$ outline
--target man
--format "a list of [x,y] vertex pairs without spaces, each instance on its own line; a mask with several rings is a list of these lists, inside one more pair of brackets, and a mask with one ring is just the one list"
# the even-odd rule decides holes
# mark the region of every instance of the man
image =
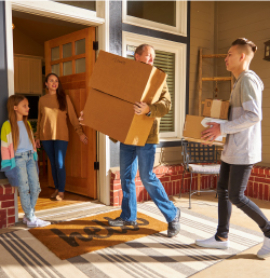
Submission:
[[[160,118],[169,112],[171,105],[170,95],[167,88],[167,85],[165,85],[158,101],[153,104],[149,104],[142,102],[135,103],[134,108],[135,113],[140,116],[145,115],[155,119],[147,140],[146,145],[142,147],[120,143],[120,170],[121,184],[123,193],[122,210],[120,217],[109,221],[109,225],[121,227],[129,225],[136,226],[137,212],[136,189],[134,180],[137,172],[137,167],[139,166],[140,177],[151,198],[160,210],[168,223],[168,227],[167,236],[172,237],[178,234],[180,229],[180,211],[169,199],[160,181],[153,172],[154,160],[156,150],[156,146],[159,142],[159,126]],[[155,52],[152,46],[144,44],[136,48],[134,57],[136,62],[142,62],[152,66],[155,58]]]
[[220,174],[217,191],[218,193],[218,222],[217,233],[211,238],[204,240],[196,240],[196,244],[203,247],[226,249],[230,244],[228,237],[232,203],[238,207],[257,223],[265,236],[263,245],[256,255],[260,258],[265,258],[270,256],[270,223],[259,207],[250,200],[244,195],[253,165],[261,160],[261,126],[262,112],[261,105],[262,99],[263,83],[253,71],[249,70],[249,66],[258,47],[252,42],[244,38],[241,38],[234,41],[225,60],[226,66],[228,71],[232,72],[236,80],[231,95],[230,102],[231,108],[228,122],[220,124],[214,123],[208,123],[211,127],[202,133],[202,138],[212,141],[221,134],[227,134],[227,139],[221,157],[221,165]]

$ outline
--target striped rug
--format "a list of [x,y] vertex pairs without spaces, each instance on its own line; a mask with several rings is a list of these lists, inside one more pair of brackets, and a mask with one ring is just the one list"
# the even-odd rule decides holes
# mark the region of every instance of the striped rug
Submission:
[[[184,277],[188,277],[214,264],[243,251],[263,241],[262,234],[254,231],[231,225],[230,234],[231,248],[224,250],[207,249],[198,247],[194,245],[195,238],[206,238],[211,236],[215,233],[217,222],[216,220],[193,212],[189,210],[181,208],[181,230],[180,234],[173,238],[167,238],[165,232],[152,235],[79,256],[66,260],[61,260],[51,252],[26,230],[21,230],[0,235],[0,278],[37,277],[83,278],[85,277],[98,278],[145,277],[143,278],[162,277],[176,277],[180,278]],[[154,204],[150,202],[138,205],[138,210],[143,213],[164,222],[164,218]]]

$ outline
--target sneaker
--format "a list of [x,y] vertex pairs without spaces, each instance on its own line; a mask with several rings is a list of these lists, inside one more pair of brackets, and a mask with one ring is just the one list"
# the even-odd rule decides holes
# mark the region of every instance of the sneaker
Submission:
[[176,217],[170,222],[168,224],[167,236],[170,237],[172,237],[178,234],[180,230],[180,210],[178,207],[177,210]]
[[257,257],[262,259],[266,258],[270,256],[270,238],[266,237],[264,239],[263,245],[259,251],[258,250]]
[[137,226],[137,222],[136,220],[134,221],[126,221],[122,219],[119,217],[113,220],[109,220],[108,222],[110,226],[120,227],[127,226]]
[[42,220],[43,219],[36,218],[35,219],[31,221],[27,220],[27,227],[30,228],[43,227],[47,227],[45,226],[51,225],[51,222]]
[[200,240],[196,240],[195,243],[197,245],[203,247],[219,249],[225,249],[229,248],[230,244],[229,238],[227,241],[218,241],[214,238],[216,237],[214,236],[208,239]]
[[23,223],[26,224],[27,224],[28,219],[27,219],[25,215],[24,215],[23,219]]

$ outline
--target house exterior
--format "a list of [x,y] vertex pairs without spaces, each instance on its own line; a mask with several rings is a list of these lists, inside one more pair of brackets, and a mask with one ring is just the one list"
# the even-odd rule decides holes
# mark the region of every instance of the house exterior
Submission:
[[[172,87],[171,92],[174,102],[170,120],[170,127],[164,126],[156,157],[157,173],[164,185],[168,194],[173,195],[178,193],[182,175],[181,158],[181,141],[186,113],[198,114],[198,83],[199,69],[198,52],[201,47],[204,54],[226,53],[232,41],[239,37],[246,37],[258,44],[258,51],[251,67],[262,79],[265,85],[263,108],[263,160],[260,165],[267,167],[270,163],[270,147],[269,143],[270,129],[267,118],[270,111],[270,100],[268,96],[269,84],[270,63],[264,60],[264,42],[269,40],[269,33],[270,23],[267,16],[270,10],[270,2],[242,2],[163,1],[155,2],[147,1],[143,4],[139,1],[86,1],[90,3],[59,1],[0,1],[0,80],[1,84],[0,99],[0,125],[6,120],[6,99],[14,93],[14,55],[17,45],[15,39],[15,31],[12,31],[12,18],[16,12],[30,16],[32,15],[74,24],[80,24],[86,27],[91,26],[96,28],[96,39],[98,43],[98,50],[103,50],[126,57],[131,56],[135,46],[145,42],[154,46],[157,51],[167,59]],[[106,135],[97,132],[97,159],[99,166],[97,173],[97,199],[107,205],[119,205],[121,201],[121,193],[119,177],[119,144],[112,143]],[[215,84],[210,82],[203,85],[203,98],[212,98],[217,86],[217,98],[228,99],[230,94],[229,84]],[[262,185],[261,197],[269,200],[268,181],[268,168],[257,169],[254,174],[263,176],[255,176],[251,183],[252,192],[257,192],[255,196],[259,196],[259,182],[256,186],[255,178],[264,179],[259,181]],[[203,76],[219,76],[229,75],[226,71],[222,60],[209,59],[203,65]],[[136,182],[138,186],[138,201],[148,200],[138,175]],[[210,178],[203,179],[204,189],[213,186],[214,181]],[[0,178],[5,178],[2,172]]]

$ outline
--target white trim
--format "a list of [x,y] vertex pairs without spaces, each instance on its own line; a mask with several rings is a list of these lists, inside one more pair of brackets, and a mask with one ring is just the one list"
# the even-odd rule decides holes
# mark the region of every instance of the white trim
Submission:
[[[97,186],[98,188],[98,200],[106,205],[110,205],[110,145],[108,136],[98,132],[97,137],[97,160],[98,158],[100,168],[98,172]],[[97,15],[103,17],[105,20],[105,24],[99,26],[97,32],[97,36],[99,43],[99,49],[109,52],[109,1],[97,1]]]
[[52,1],[45,0],[43,1],[28,1],[12,0],[12,8],[13,10],[37,15],[44,16],[69,22],[94,26],[98,26],[104,23],[104,19],[96,16],[96,12],[80,8],[74,6],[66,5]]
[[184,122],[185,120],[185,114],[186,92],[186,44],[174,42],[166,40],[154,38],[123,31],[122,38],[122,55],[126,58],[126,45],[129,44],[137,46],[143,43],[147,43],[153,46],[155,49],[168,52],[175,53],[175,72],[176,76],[175,81],[175,132],[160,133],[160,137],[164,139],[167,138],[178,138],[178,139],[182,138]]
[[122,13],[123,23],[125,23],[135,25],[140,27],[144,27],[164,32],[169,33],[187,37],[187,1],[176,1],[176,26],[171,26],[164,24],[163,24],[149,20],[139,18],[132,16],[127,15],[127,0],[123,0],[122,3]]
[[13,38],[12,19],[12,13],[11,2],[6,1],[5,4],[5,16],[6,36],[6,47],[7,65],[7,69],[8,95],[10,96],[14,94],[14,67],[13,48]]

